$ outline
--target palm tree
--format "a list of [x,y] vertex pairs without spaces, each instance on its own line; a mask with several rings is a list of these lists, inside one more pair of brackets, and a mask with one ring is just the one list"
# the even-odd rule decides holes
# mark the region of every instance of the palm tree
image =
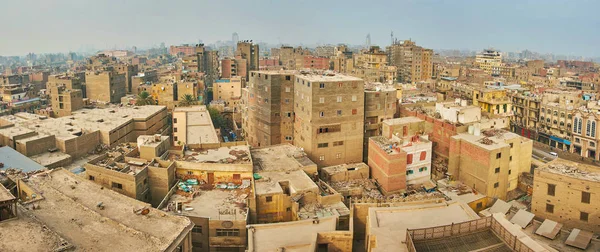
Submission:
[[199,102],[198,101],[193,95],[189,94],[186,94],[181,97],[181,101],[179,102],[179,106],[188,106],[195,105]]
[[138,96],[136,101],[136,105],[138,106],[151,105],[157,104],[147,91],[142,91]]

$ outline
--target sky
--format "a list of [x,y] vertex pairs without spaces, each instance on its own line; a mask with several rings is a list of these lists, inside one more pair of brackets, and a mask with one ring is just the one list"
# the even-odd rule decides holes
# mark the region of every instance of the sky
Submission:
[[411,39],[421,46],[437,49],[458,49],[479,50],[490,47],[503,51],[520,51],[526,49],[537,52],[592,57],[600,57],[600,1],[574,0],[508,0],[498,1],[476,0],[430,0],[352,1],[322,0],[318,1],[266,0],[242,0],[238,1],[218,0],[176,0],[168,1],[146,0],[0,0],[0,32],[0,55],[24,55],[30,52],[39,53],[78,51],[83,48],[93,48],[100,49],[130,46],[144,48],[162,43],[167,45],[196,42],[200,40],[207,44],[220,40],[230,40],[233,32],[237,32],[241,40],[251,39],[256,42],[294,44],[364,44],[366,35],[371,34],[372,44],[384,47],[390,44],[390,31],[399,39]]

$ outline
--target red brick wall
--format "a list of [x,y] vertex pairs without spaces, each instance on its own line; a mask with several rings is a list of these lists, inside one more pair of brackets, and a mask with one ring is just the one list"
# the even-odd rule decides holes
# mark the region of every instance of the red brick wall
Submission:
[[386,192],[393,192],[407,189],[406,188],[406,153],[402,151],[400,153],[392,155],[387,154],[387,153],[371,140],[369,140],[369,147],[368,164],[371,168],[371,176],[378,181],[382,188]]

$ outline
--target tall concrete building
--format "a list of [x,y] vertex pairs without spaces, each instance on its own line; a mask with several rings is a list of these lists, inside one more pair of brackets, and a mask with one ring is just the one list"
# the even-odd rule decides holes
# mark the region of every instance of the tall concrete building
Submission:
[[492,49],[486,49],[481,53],[477,55],[476,56],[475,60],[475,64],[481,69],[485,71],[486,73],[490,74],[492,73],[494,68],[499,68],[502,64],[502,56],[499,52]]
[[214,51],[208,50],[204,47],[204,44],[198,44],[195,48],[196,57],[197,65],[197,71],[205,73],[205,84],[210,87],[219,76],[219,60],[218,51]]
[[83,108],[83,97],[81,89],[67,89],[66,86],[55,86],[51,88],[51,103],[54,116],[59,117],[71,115],[73,111]]
[[395,43],[388,47],[387,50],[390,65],[398,67],[398,81],[408,83],[414,83],[431,79],[433,74],[433,63],[432,58],[433,54],[433,50],[417,46],[415,42],[410,40],[407,40]]
[[237,76],[243,77],[243,78],[247,79],[247,61],[244,59],[236,59],[226,58],[221,60],[221,78],[231,78]]
[[303,73],[295,75],[294,86],[294,112],[295,116],[294,129],[294,145],[301,147],[305,150],[309,158],[315,161],[321,167],[362,161],[362,146],[364,131],[364,89],[363,91],[364,81],[359,78],[342,75]]
[[364,87],[364,96],[365,126],[363,153],[363,161],[367,163],[368,157],[368,149],[369,137],[380,136],[382,132],[382,121],[393,118],[397,107],[396,90],[393,85],[387,85],[380,83],[366,83]]
[[132,89],[132,77],[137,75],[138,73],[138,66],[136,65],[124,64],[120,64],[116,66],[115,67],[115,71],[120,74],[124,74],[126,79],[127,94],[128,93],[134,93],[137,91]]
[[255,70],[259,70],[259,48],[258,44],[253,44],[251,40],[246,40],[237,43],[236,53],[235,54],[236,58],[246,59],[246,66],[247,64],[246,71],[247,71],[246,76],[248,76],[249,71]]
[[120,102],[122,97],[126,95],[127,82],[126,81],[125,74],[120,74],[116,72],[112,71],[91,71],[86,73],[86,94],[89,99],[94,101],[98,101],[108,103],[116,103]]
[[242,127],[245,132],[246,139],[251,146],[266,146],[284,143],[293,143],[294,101],[294,87],[295,71],[254,71],[250,73],[248,86],[244,89],[247,93],[244,103],[246,108],[242,109],[243,117]]

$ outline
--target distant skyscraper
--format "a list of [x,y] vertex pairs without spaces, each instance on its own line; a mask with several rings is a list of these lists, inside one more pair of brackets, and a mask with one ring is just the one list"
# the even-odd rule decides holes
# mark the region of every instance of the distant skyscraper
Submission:
[[237,44],[239,41],[239,36],[237,32],[234,32],[232,35],[232,41],[234,45],[238,45]]
[[366,39],[366,47],[369,48],[371,47],[371,38],[370,34],[367,34]]

